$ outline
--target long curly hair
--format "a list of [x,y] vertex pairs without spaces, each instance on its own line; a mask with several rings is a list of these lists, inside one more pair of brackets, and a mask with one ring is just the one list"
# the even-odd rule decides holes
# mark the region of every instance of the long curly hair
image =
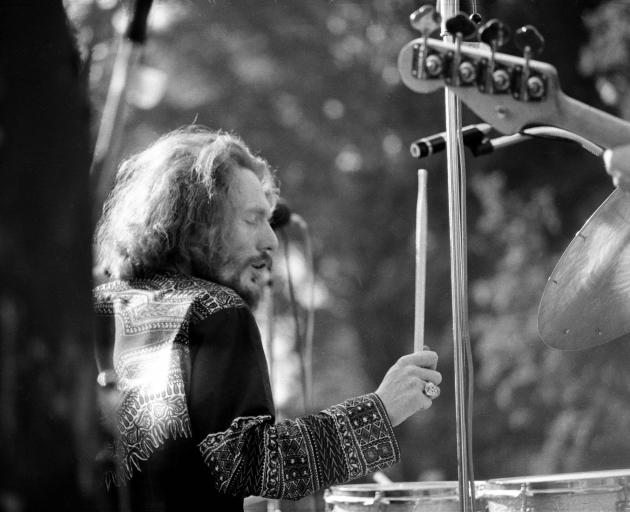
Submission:
[[213,275],[212,263],[221,254],[224,229],[226,200],[233,170],[240,167],[252,170],[260,180],[266,195],[273,208],[279,195],[274,173],[265,160],[253,154],[239,137],[222,131],[212,131],[200,125],[190,125],[165,134],[145,150],[127,159],[119,167],[114,188],[105,204],[95,235],[97,274],[110,279],[129,279],[169,271],[210,279]]

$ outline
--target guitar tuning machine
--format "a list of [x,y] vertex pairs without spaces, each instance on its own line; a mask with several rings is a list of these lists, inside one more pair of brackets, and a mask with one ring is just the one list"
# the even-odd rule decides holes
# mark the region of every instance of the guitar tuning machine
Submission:
[[506,69],[500,68],[502,69],[495,69],[492,73],[491,77],[492,89],[495,92],[502,93],[507,92],[510,87],[511,83],[510,75]]
[[410,23],[414,29],[420,32],[424,36],[428,36],[439,28],[441,21],[441,16],[432,5],[424,5],[410,15]]
[[469,18],[474,24],[478,26],[481,22],[482,20],[482,16],[477,12],[473,12],[469,17]]
[[544,97],[546,92],[546,88],[544,80],[539,76],[530,76],[526,82],[527,98],[534,99],[538,100]]
[[424,78],[427,73],[432,77],[439,75],[443,67],[440,59],[434,56],[428,56],[428,49],[427,40],[430,34],[439,29],[441,21],[441,16],[432,5],[425,5],[414,11],[410,16],[410,23],[413,28],[421,33],[423,38],[422,48],[414,47],[414,65],[413,74],[417,77]]
[[440,76],[443,70],[444,66],[442,59],[437,55],[430,55],[426,58],[425,65],[425,69],[428,76],[432,78],[436,78]]
[[444,62],[440,56],[436,54],[427,54],[426,45],[414,44],[412,48],[412,76],[415,78],[419,78],[423,79],[427,77],[432,78],[437,78],[441,76],[445,66]]
[[531,74],[530,63],[532,56],[541,53],[544,47],[544,38],[534,26],[530,25],[525,25],[516,31],[514,39],[515,44],[519,50],[523,53],[524,61],[524,65],[518,93],[520,98],[524,100],[533,99],[539,99],[543,97],[545,93],[545,84],[543,79],[539,76]]
[[521,27],[515,32],[514,41],[515,44],[523,53],[524,58],[528,60],[534,55],[541,53],[544,48],[544,38],[534,26],[530,25],[526,25]]
[[462,84],[468,85],[475,81],[476,77],[476,71],[474,67],[471,63],[461,60],[461,45],[464,39],[469,38],[476,33],[477,27],[475,23],[465,14],[461,12],[445,21],[445,30],[454,37],[456,48],[455,52],[452,58],[452,62],[450,66],[451,72],[447,82],[454,86],[458,86]]
[[448,19],[445,23],[445,28],[447,32],[457,39],[463,40],[475,34],[477,29],[476,24],[464,13],[461,12]]
[[458,69],[458,73],[459,79],[461,84],[465,85],[469,85],[473,84],[476,80],[477,76],[477,71],[475,67],[472,62],[468,61],[464,61],[460,63]]
[[504,92],[510,87],[510,78],[506,70],[502,69],[495,69],[495,55],[497,50],[508,42],[511,36],[511,31],[506,24],[497,19],[491,19],[480,27],[478,33],[479,40],[487,44],[491,48],[490,60],[487,66],[486,82],[481,86],[489,92]]

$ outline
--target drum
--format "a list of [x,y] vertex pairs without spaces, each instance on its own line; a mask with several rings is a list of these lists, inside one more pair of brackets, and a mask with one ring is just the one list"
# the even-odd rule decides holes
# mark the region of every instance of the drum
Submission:
[[[327,490],[324,497],[328,512],[365,512],[369,511],[380,512],[460,512],[457,481],[435,481],[433,482],[409,482],[378,484],[357,484],[334,486]],[[475,482],[477,495],[483,487],[483,482]],[[475,508],[480,511],[484,509],[481,507]]]
[[630,469],[588,472],[496,479],[488,480],[479,497],[486,503],[488,512],[611,512],[630,511],[630,507],[628,495],[630,491]]

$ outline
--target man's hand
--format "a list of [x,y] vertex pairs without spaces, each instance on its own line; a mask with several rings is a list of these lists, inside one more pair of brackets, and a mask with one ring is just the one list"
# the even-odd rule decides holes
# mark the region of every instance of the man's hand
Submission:
[[433,401],[423,393],[425,385],[430,382],[436,385],[441,384],[442,376],[436,369],[438,357],[434,351],[422,350],[402,357],[388,370],[376,392],[383,403],[394,427],[419,410],[429,408]]
[[615,187],[617,187],[626,192],[630,192],[630,145],[625,145],[605,150],[603,157],[607,173],[612,176],[612,180]]

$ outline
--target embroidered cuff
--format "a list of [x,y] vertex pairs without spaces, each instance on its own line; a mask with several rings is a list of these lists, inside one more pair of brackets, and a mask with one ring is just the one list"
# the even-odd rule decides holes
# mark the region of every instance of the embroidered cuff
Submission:
[[400,451],[386,410],[380,398],[376,394],[372,393],[347,400],[324,411],[333,418],[349,471],[348,478],[353,479],[395,464],[400,460]]
[[203,459],[215,479],[218,490],[225,493],[229,493],[230,488],[233,484],[233,479],[239,466],[244,458],[253,455],[246,449],[248,431],[253,431],[272,420],[270,415],[251,417],[240,417],[235,419],[228,430],[207,435],[202,442],[198,445]]

